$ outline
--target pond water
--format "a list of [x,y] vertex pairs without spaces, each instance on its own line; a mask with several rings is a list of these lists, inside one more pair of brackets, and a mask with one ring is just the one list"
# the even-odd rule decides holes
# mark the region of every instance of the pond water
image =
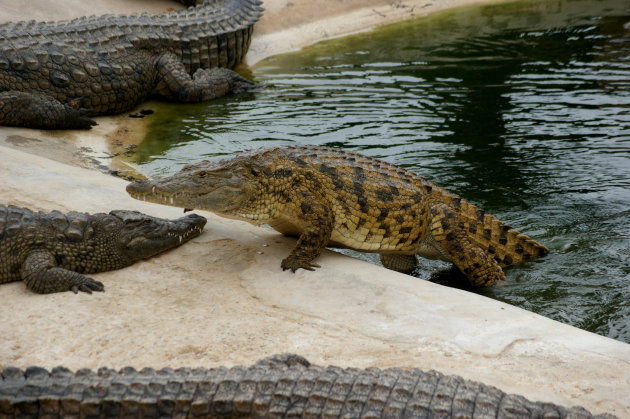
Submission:
[[[263,85],[257,92],[199,105],[150,104],[155,110],[150,134],[129,159],[149,178],[173,173],[190,161],[218,158],[255,147],[285,144],[316,144],[351,149],[401,165],[478,204],[492,214],[548,246],[553,253],[535,262],[507,269],[508,284],[476,292],[621,341],[630,342],[630,108],[630,4],[625,0],[537,0],[462,8],[315,45],[300,52],[267,59],[243,73]],[[462,276],[446,264],[422,261],[417,276],[451,286],[465,287]]]

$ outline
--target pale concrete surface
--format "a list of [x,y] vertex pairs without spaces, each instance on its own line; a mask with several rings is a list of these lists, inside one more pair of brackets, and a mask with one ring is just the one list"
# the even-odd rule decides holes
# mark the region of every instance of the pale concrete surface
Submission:
[[182,7],[180,3],[170,0],[92,0],[88,1],[82,0],[67,0],[52,2],[48,0],[24,0],[18,1],[0,0],[0,22],[27,20],[47,21],[64,20],[84,16],[114,13],[139,13],[144,12],[159,13],[176,9]]
[[[295,242],[272,231],[202,213],[210,219],[204,234],[181,248],[123,270],[94,275],[106,285],[106,292],[92,295],[65,293],[45,296],[33,294],[20,283],[0,285],[0,366],[37,364],[47,367],[63,364],[71,368],[109,366],[204,366],[248,364],[271,353],[289,351],[300,353],[316,363],[363,367],[386,366],[416,367],[454,373],[536,399],[569,405],[579,404],[596,413],[606,411],[630,418],[630,345],[585,332],[484,297],[436,285],[329,252],[317,261],[324,267],[315,272],[282,273],[278,265]],[[113,141],[142,137],[142,123],[123,116],[98,118],[99,126],[89,132],[47,132],[0,127],[0,202],[44,210],[108,211],[117,208],[137,209],[160,217],[181,217],[181,210],[131,200],[124,191],[125,181],[75,166],[94,167],[90,159],[108,153]],[[304,0],[267,0],[267,11],[256,30],[249,62],[321,39],[384,23],[387,17],[395,20],[465,1],[445,0],[422,3],[372,0],[322,1],[317,9]],[[28,18],[51,19],[103,12],[148,10],[146,4],[159,8],[178,7],[164,0],[157,2],[122,0],[106,2],[67,0],[51,3],[46,0],[34,0],[18,3],[1,0],[0,19],[11,19],[28,12]]]
[[[314,272],[283,273],[278,265],[295,243],[271,230],[202,213],[210,219],[203,235],[178,249],[119,271],[92,275],[106,285],[105,293],[37,295],[27,290],[22,282],[0,285],[0,364],[82,367],[205,366],[247,364],[274,352],[297,352],[318,363],[348,366],[396,366],[435,369],[496,385],[506,391],[522,394],[529,398],[570,405],[579,404],[594,412],[612,412],[622,417],[630,417],[630,345],[595,335],[493,300],[393,272],[328,251],[318,262],[323,267]],[[100,212],[118,208],[135,209],[158,216],[174,218],[182,215],[181,209],[135,201],[125,194],[125,181],[89,170],[66,165],[0,146],[0,202],[44,210]]]

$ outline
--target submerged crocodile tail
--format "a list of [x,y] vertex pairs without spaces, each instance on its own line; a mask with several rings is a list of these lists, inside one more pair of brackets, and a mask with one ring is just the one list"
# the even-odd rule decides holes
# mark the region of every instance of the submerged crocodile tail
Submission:
[[533,259],[548,253],[548,248],[537,242],[533,239],[488,214],[482,209],[462,198],[438,186],[433,185],[432,193],[442,201],[449,204],[461,218],[459,227],[465,229],[471,241],[493,257],[502,267]]

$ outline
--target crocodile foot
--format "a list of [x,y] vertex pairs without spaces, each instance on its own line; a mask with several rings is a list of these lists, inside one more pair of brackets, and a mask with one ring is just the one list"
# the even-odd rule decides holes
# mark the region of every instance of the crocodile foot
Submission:
[[[256,83],[249,81],[232,70],[225,68],[212,68],[210,69],[198,69],[193,76],[193,80],[200,85],[207,84],[213,86],[214,94],[221,96],[228,92],[235,93],[243,93],[257,86]],[[222,89],[226,89],[224,94],[219,93]]]
[[50,96],[18,91],[8,91],[0,93],[0,125],[47,129],[88,129],[97,123],[85,115],[90,111],[81,107],[76,99],[65,104]]
[[281,261],[281,268],[284,270],[282,271],[290,269],[294,273],[301,268],[306,270],[313,271],[321,266],[303,257],[291,255]]
[[90,294],[94,291],[95,292],[104,292],[104,284],[89,277],[81,276],[80,280],[70,286],[70,290],[76,294],[80,291]]

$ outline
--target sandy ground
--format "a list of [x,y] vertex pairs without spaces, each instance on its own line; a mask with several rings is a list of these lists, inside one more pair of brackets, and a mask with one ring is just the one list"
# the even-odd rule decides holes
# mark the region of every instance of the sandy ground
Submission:
[[[630,345],[573,328],[494,300],[433,284],[327,251],[318,261],[323,267],[315,272],[283,273],[278,266],[295,241],[268,230],[202,213],[210,219],[203,235],[178,249],[123,270],[93,275],[106,285],[106,292],[91,295],[66,293],[39,296],[30,292],[19,282],[0,286],[0,365],[29,365],[81,367],[205,366],[247,364],[275,352],[297,352],[317,363],[359,367],[376,366],[416,367],[463,375],[533,399],[569,405],[581,405],[594,412],[610,412],[630,418]],[[110,139],[142,138],[142,124],[123,116],[98,119],[100,125],[89,132],[48,132],[0,127],[0,202],[44,210],[104,212],[117,208],[137,209],[158,216],[173,218],[181,216],[181,210],[135,201],[124,192],[126,182],[95,170],[87,149],[110,152]],[[256,30],[248,63],[325,38],[464,3],[460,0],[434,2],[357,0],[326,0],[317,3],[299,0],[267,0],[267,11]],[[164,10],[177,5],[166,1],[58,1],[51,10],[46,0],[33,0],[18,4],[2,0],[0,19],[13,19],[28,9],[30,18],[53,19],[75,15],[115,11]]]

